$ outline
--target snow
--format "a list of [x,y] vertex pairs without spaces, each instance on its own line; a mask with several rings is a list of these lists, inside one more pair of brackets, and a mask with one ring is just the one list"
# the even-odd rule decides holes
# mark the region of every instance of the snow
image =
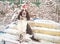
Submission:
[[31,29],[36,30],[36,29],[41,30],[52,31],[56,32],[60,32],[60,30],[56,29],[52,29],[43,27],[31,27]]
[[[33,41],[23,42],[19,43],[18,41],[14,41],[11,39],[9,39],[5,37],[3,39],[3,36],[0,36],[1,39],[0,40],[0,44],[3,44],[3,41],[2,40],[5,40],[5,44],[57,44],[55,43],[44,40],[40,40],[39,42],[35,41],[31,40]],[[9,42],[9,41],[13,41],[14,42]],[[43,34],[43,36],[44,36],[44,35]],[[7,37],[8,37],[8,36],[7,35]],[[10,37],[11,37],[11,36],[10,35]]]
[[60,36],[55,36],[44,34],[38,33],[34,33],[34,38],[40,40],[40,39],[49,41],[56,42],[60,42]]

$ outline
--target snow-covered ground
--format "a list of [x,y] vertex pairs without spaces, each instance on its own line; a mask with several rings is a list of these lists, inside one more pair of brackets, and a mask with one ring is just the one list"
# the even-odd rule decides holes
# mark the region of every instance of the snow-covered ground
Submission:
[[[37,42],[33,41],[27,42],[17,43],[20,44],[55,44],[55,43],[44,41],[42,40],[41,42]],[[10,42],[9,42],[5,42],[5,44],[15,44]],[[0,42],[0,44],[3,44],[3,42]]]
[[[33,41],[23,42],[20,43],[16,41],[16,43],[12,43],[12,42],[5,41],[5,44],[57,44],[55,43],[50,42],[43,40],[41,40],[37,42],[38,41],[35,41],[31,40]],[[4,40],[7,40],[5,39],[1,39],[3,38],[1,33],[0,35],[0,44],[4,44]]]
[[[56,43],[44,42],[40,42],[42,43],[38,42],[32,42],[34,43],[30,42],[29,43],[27,42],[23,42],[18,44],[54,44]],[[11,44],[13,43],[7,42],[4,44]],[[3,42],[0,42],[0,44],[3,44]]]

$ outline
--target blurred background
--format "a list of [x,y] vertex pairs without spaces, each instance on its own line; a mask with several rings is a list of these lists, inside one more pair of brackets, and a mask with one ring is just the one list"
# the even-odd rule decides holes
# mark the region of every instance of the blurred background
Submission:
[[[17,16],[16,14],[18,14],[18,11],[20,11],[21,10],[21,6],[22,4],[26,3],[26,7],[28,12],[29,12],[31,18],[33,18],[35,16],[41,19],[52,20],[54,21],[60,23],[60,0],[0,0],[0,25],[6,25],[12,22],[12,21],[15,21]],[[8,22],[6,23],[6,22]],[[15,15],[15,16],[14,15]],[[14,16],[14,17],[13,16]]]

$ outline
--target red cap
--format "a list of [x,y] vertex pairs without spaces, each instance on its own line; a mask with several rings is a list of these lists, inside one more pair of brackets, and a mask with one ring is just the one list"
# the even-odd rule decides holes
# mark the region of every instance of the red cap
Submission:
[[22,9],[26,9],[26,4],[22,4],[22,8],[21,6]]

